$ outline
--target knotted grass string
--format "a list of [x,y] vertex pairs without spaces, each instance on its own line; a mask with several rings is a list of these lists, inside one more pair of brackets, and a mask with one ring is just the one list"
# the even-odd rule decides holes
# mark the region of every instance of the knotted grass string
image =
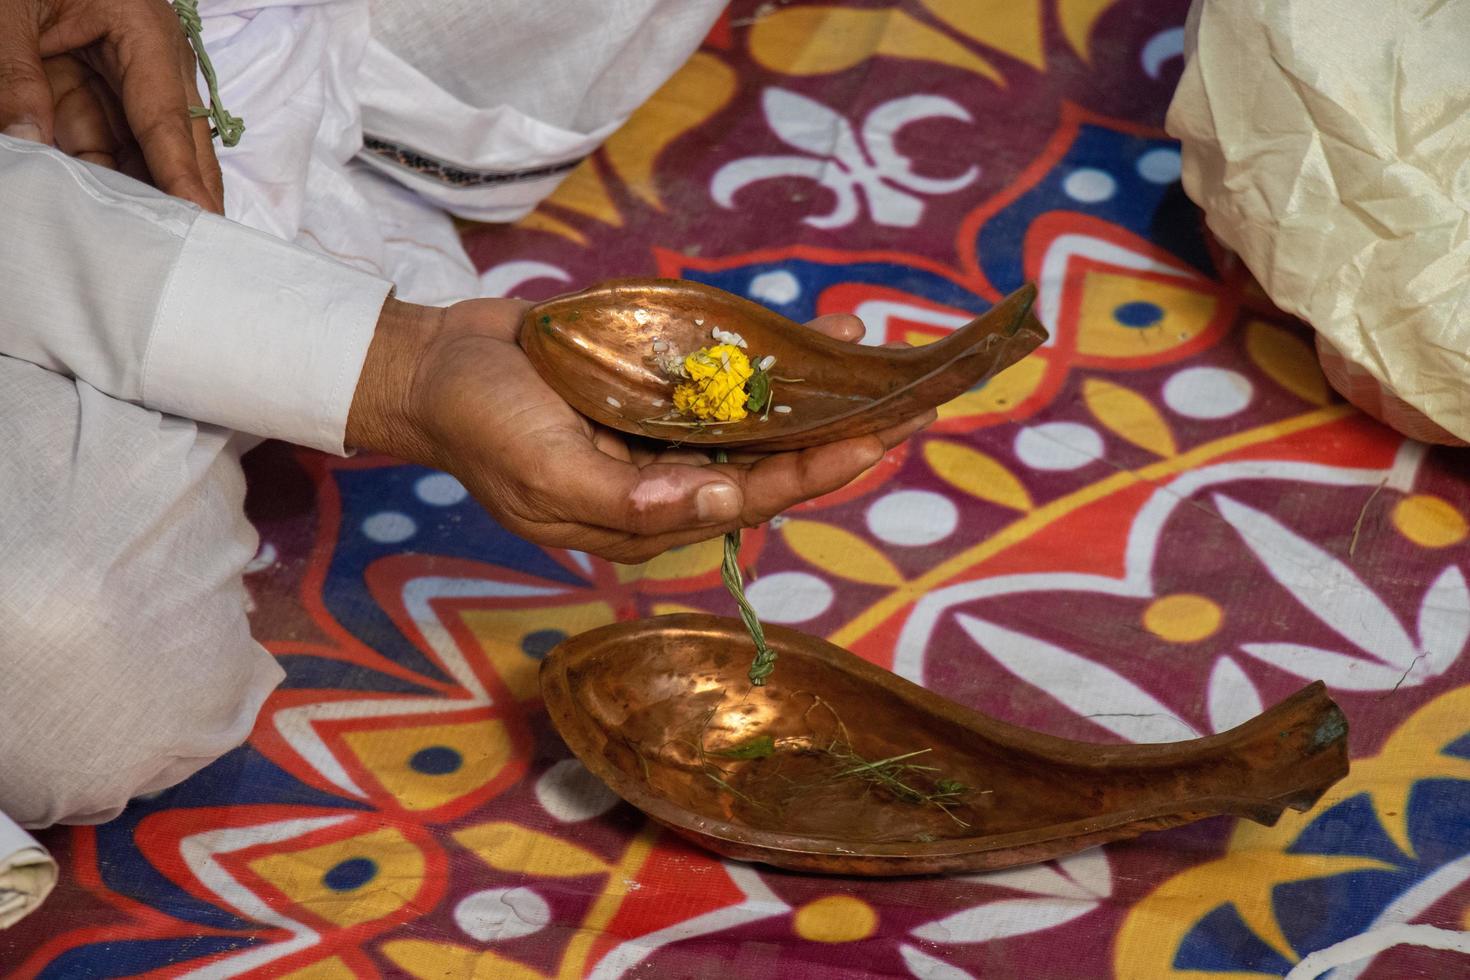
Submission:
[[[777,655],[767,644],[762,625],[744,590],[742,573],[739,562],[739,554],[741,535],[739,529],[725,534],[724,539],[723,560],[721,572],[724,584],[738,606],[742,620],[755,646],[756,654],[748,673],[749,680],[753,686],[763,686],[768,676],[773,672]],[[720,463],[727,462],[728,458],[725,450],[715,450],[714,460]]]
[[208,117],[211,122],[213,136],[218,138],[225,147],[233,147],[238,143],[245,130],[244,120],[233,115],[224,108],[219,94],[216,74],[202,39],[202,22],[198,9],[198,0],[173,0],[172,4],[197,59],[208,88],[210,106],[190,107],[190,118]]

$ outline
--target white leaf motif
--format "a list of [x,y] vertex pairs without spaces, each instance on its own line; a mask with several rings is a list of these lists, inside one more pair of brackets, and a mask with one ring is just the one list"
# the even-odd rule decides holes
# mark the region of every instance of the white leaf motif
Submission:
[[1405,672],[1370,660],[1299,644],[1281,643],[1244,644],[1242,649],[1250,655],[1304,679],[1311,680],[1320,679],[1334,689],[1354,691],[1389,690],[1401,682],[1409,687],[1419,682],[1414,677],[1405,677]]
[[[1470,637],[1470,592],[1463,574],[1457,566],[1451,565],[1444,570],[1426,592],[1420,606],[1417,626],[1420,648],[1426,655],[1422,673],[1428,676],[1437,676],[1444,673],[1460,655]],[[1420,674],[1421,670],[1415,669],[1414,674]]]
[[1222,516],[1232,526],[1276,580],[1319,620],[1367,653],[1402,670],[1408,669],[1419,654],[1414,643],[1387,605],[1345,565],[1319,547],[1296,534],[1271,517],[1217,493],[1213,499]]
[[545,262],[529,260],[519,260],[502,263],[488,269],[479,276],[481,295],[489,297],[503,297],[511,295],[516,289],[529,282],[540,279],[550,279],[563,282],[571,281],[568,273],[559,267]]
[[734,208],[734,194],[749,184],[776,177],[806,177],[833,191],[836,200],[832,211],[825,215],[807,217],[804,221],[812,226],[825,229],[850,224],[859,214],[859,205],[854,186],[835,166],[824,160],[797,156],[746,157],[727,163],[715,174],[711,184],[711,195],[717,203],[726,208]]
[[1095,897],[1108,897],[1112,892],[1113,885],[1110,866],[1103,847],[1095,847],[1061,859],[1058,864],[1070,877]]
[[820,158],[834,157],[842,144],[853,145],[856,139],[848,122],[839,114],[816,100],[784,89],[772,87],[764,91],[762,103],[767,121],[776,135],[789,145]]
[[943,943],[978,943],[1042,931],[1063,924],[1088,913],[1098,906],[1097,901],[1053,898],[1033,898],[995,901],[970,908],[914,929],[912,934],[922,939]]
[[862,141],[878,170],[889,179],[914,191],[932,194],[946,194],[962,189],[979,177],[980,169],[974,165],[957,177],[949,179],[923,177],[912,172],[911,160],[896,151],[894,140],[896,133],[911,121],[929,118],[950,118],[972,123],[972,117],[962,106],[945,97],[923,94],[894,99],[876,108],[865,118],[862,129]]
[[899,948],[899,952],[912,975],[920,980],[975,980],[972,974],[951,965],[910,945],[902,944]]
[[1030,866],[964,876],[963,880],[986,885],[1006,888],[1042,896],[1086,900],[1095,896],[1068,877],[1055,870],[1047,863]]
[[1208,711],[1212,729],[1216,733],[1227,731],[1262,713],[1263,707],[1258,691],[1240,666],[1230,656],[1222,656],[1217,661],[1212,671],[1208,684]]
[[973,121],[967,111],[953,100],[928,94],[891,99],[872,110],[863,123],[861,140],[853,125],[838,113],[811,98],[779,88],[767,88],[762,99],[766,121],[774,133],[789,146],[812,156],[756,156],[730,161],[716,172],[711,185],[711,195],[722,207],[732,207],[735,194],[749,183],[776,177],[805,177],[816,181],[833,192],[838,200],[829,214],[804,218],[806,223],[826,230],[850,224],[859,216],[858,190],[863,193],[875,223],[895,227],[914,227],[922,218],[925,203],[909,191],[934,194],[950,193],[972,183],[980,173],[975,166],[956,178],[931,178],[914,173],[911,160],[897,150],[893,136],[909,122],[936,117]]
[[1039,639],[959,613],[955,619],[971,638],[1014,674],[1051,695],[1078,714],[1127,739],[1137,742],[1177,741],[1197,736],[1197,731],[1151,695],[1115,671]]

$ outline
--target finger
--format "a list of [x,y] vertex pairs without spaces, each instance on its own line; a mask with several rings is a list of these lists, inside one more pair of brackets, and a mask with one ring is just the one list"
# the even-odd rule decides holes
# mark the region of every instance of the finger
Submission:
[[168,28],[167,20],[159,20],[156,29],[120,37],[107,65],[116,73],[109,79],[119,93],[127,121],[141,148],[155,186],[165,192],[190,201],[210,211],[218,206],[202,175],[196,151],[188,101],[179,80],[182,69],[176,31]]
[[626,442],[612,431],[601,427],[596,427],[593,434],[593,444],[600,451],[617,460],[624,462],[634,462],[633,457]]
[[55,104],[53,128],[55,145],[64,153],[100,165],[115,167],[116,138],[105,112],[87,81],[88,70],[78,62],[67,58],[53,58],[46,61],[45,65],[54,93]]
[[862,436],[800,451],[774,454],[758,461],[743,475],[742,486],[745,505],[740,518],[748,525],[760,524],[794,505],[839,489],[855,479],[881,459],[885,451],[885,445],[876,436]]
[[669,449],[653,453],[651,459],[645,461],[644,465],[655,462],[659,463],[680,464],[702,467],[712,464],[712,458],[708,453],[687,449]]
[[850,342],[859,342],[865,334],[865,327],[859,318],[851,314],[828,314],[814,319],[808,322],[808,327],[835,339]]
[[598,526],[644,537],[736,520],[742,512],[742,496],[736,482],[717,468],[671,463],[655,463],[642,468],[613,458],[585,442],[578,444],[575,439],[557,439],[546,446],[534,489],[541,509],[550,510],[559,521]]
[[891,449],[928,427],[936,421],[938,416],[937,411],[931,410],[926,413],[877,432],[873,435],[882,442],[886,449]]
[[517,342],[523,312],[534,304],[527,301],[496,298],[462,301],[455,306],[464,319],[475,324],[475,332],[511,343]]
[[0,0],[0,23],[6,25],[0,31],[0,132],[7,136],[48,144],[52,143],[52,91],[41,62],[36,16],[29,3],[18,3],[13,0]]
[[112,132],[116,170],[142,182],[147,182],[151,179],[141,150],[133,136],[116,94],[106,80],[98,75],[94,70],[89,75],[87,82],[94,101],[102,111]]
[[[221,168],[215,151],[210,120],[202,116],[191,120],[196,162],[205,185],[213,198],[215,206],[210,209],[220,214],[224,214],[224,192]],[[208,106],[206,100],[202,97],[198,84],[197,65],[194,54],[186,39],[181,38],[179,42],[180,48],[180,63],[185,99],[190,106]]]

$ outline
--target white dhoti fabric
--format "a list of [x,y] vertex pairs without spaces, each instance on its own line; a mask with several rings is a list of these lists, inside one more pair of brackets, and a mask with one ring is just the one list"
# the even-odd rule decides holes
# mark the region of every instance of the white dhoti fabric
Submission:
[[[283,671],[249,633],[241,575],[258,542],[244,515],[240,453],[267,434],[338,452],[355,373],[388,279],[408,301],[444,303],[481,294],[479,283],[446,210],[478,219],[509,220],[527,212],[680,66],[712,24],[726,0],[441,0],[434,2],[343,0],[205,0],[204,35],[228,108],[247,121],[240,146],[221,151],[229,218],[342,261],[360,273],[280,245],[42,148],[0,137],[0,300],[0,613],[0,813],[0,920],[24,913],[49,890],[55,871],[15,827],[108,821],[134,796],[171,786],[243,741]],[[251,312],[290,303],[311,322],[259,327],[268,342],[251,342]],[[281,298],[230,264],[232,254],[258,278],[289,267]],[[293,391],[271,391],[271,346],[290,350],[275,384]],[[338,325],[355,336],[346,356],[329,342]],[[211,290],[233,291],[238,302],[210,304]],[[200,353],[198,377],[189,377],[191,343]],[[289,332],[299,326],[316,332],[304,342]]]
[[[1195,0],[1187,26],[1186,67],[1166,122],[1169,132],[1183,142],[1183,187],[1204,210],[1213,233],[1239,254],[1275,302],[1319,330],[1328,376],[1348,397],[1392,421],[1399,400],[1436,424],[1418,428],[1406,414],[1402,429],[1420,437],[1470,439],[1470,61],[1470,4],[1425,0]],[[1386,389],[1387,399],[1365,397],[1359,386],[1367,378]]]
[[220,150],[228,216],[395,281],[401,298],[437,305],[480,293],[478,280],[446,211],[473,220],[503,222],[519,219],[550,193],[691,55],[728,0],[560,0],[554,4],[517,0],[293,0],[276,5],[255,0],[204,0],[204,38],[218,72],[225,106],[246,121],[247,133],[236,148]]

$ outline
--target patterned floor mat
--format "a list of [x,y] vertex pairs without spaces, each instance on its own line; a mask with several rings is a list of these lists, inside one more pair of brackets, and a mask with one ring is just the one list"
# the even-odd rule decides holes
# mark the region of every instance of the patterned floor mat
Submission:
[[538,298],[615,274],[662,273],[713,283],[801,319],[839,310],[861,314],[874,341],[932,341],[1030,280],[1054,341],[1023,365],[947,406],[938,425],[849,487],[746,536],[752,598],[767,620],[799,626],[989,714],[1061,735],[1104,742],[1168,741],[1225,729],[1320,676],[1350,717],[1353,773],[1312,811],[1269,828],[1219,819],[999,875],[872,882],[802,876],[722,863],[651,828],[571,761],[537,701],[538,660],[562,637],[614,620],[688,608],[729,613],[712,544],[630,568],[532,546],[498,529],[450,477],[378,458],[339,460],[271,445],[250,457],[251,510],[264,544],[249,576],[256,632],[290,672],[246,747],[102,828],[49,832],[66,880],[42,911],[0,939],[0,960],[16,976],[546,977],[1204,978],[1449,976],[1463,972],[1470,864],[1470,618],[1464,454],[1410,444],[1339,403],[1324,384],[1302,328],[1274,309],[1209,238],[1178,184],[1179,153],[1159,128],[1179,69],[1185,4],[1176,0],[937,0],[741,3],[676,78],[545,205],[515,228],[466,230],[488,291]]

